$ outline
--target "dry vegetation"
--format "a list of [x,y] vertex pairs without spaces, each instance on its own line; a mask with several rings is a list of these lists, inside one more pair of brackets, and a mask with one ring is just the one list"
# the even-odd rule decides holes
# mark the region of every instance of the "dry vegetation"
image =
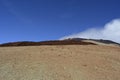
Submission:
[[10,47],[0,47],[0,80],[120,80],[120,47],[111,46],[95,45],[55,45],[53,46],[38,46]]
[[0,47],[4,47],[15,46],[34,46],[47,45],[97,45],[94,43],[90,42],[86,42],[73,40],[59,40],[61,41],[57,40],[53,40],[55,41],[48,41],[34,42],[27,41],[17,42],[12,42],[1,44],[0,43]]

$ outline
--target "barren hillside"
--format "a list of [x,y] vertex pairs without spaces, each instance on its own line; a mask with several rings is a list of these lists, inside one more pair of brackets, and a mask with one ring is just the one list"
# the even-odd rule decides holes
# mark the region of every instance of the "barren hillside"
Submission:
[[114,46],[94,45],[60,45],[46,46],[42,45],[44,46],[31,46],[11,47],[0,47],[0,80],[120,80],[120,47]]

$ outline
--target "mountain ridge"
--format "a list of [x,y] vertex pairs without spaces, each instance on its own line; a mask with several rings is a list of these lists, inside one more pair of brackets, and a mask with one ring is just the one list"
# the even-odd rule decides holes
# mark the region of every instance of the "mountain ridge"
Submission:
[[78,38],[67,38],[69,39],[60,40],[56,40],[42,41],[38,42],[30,41],[25,41],[11,42],[0,44],[0,47],[15,46],[33,46],[48,45],[98,45],[98,43],[106,44],[107,45],[111,44],[118,45],[120,46],[120,44],[116,42],[110,40],[96,39],[92,39]]

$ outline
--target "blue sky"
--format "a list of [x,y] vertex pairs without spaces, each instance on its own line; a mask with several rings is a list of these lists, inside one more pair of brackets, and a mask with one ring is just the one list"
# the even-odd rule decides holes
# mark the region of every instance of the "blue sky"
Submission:
[[103,28],[105,24],[111,21],[111,20],[120,18],[120,0],[0,0],[0,43],[15,41],[34,41],[51,40],[58,39],[64,36],[82,32],[93,27],[98,29],[99,28]]

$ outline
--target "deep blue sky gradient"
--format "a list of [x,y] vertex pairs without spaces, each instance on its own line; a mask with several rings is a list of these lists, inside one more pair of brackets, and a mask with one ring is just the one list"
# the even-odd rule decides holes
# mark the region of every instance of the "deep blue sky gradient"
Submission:
[[105,24],[113,19],[118,18],[120,18],[120,0],[0,0],[0,43],[15,41],[36,41],[49,40],[58,39],[61,37],[71,34],[80,32],[85,30],[91,27],[101,27]]

